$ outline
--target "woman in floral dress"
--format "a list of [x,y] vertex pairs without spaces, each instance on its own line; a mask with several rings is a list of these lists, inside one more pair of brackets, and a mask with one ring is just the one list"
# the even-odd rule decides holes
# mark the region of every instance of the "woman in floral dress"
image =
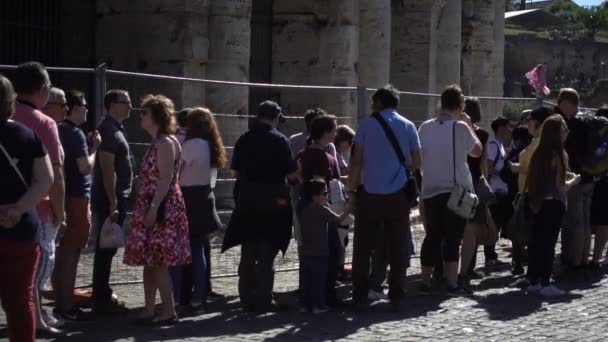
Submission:
[[[165,325],[177,322],[169,267],[190,263],[191,257],[188,226],[184,200],[178,183],[181,160],[181,150],[179,142],[172,135],[175,131],[174,106],[171,100],[161,95],[149,95],[143,98],[141,120],[141,127],[151,135],[153,140],[142,160],[138,191],[125,250],[124,263],[133,266],[144,266],[144,279],[145,309],[137,322],[142,324]],[[162,304],[162,311],[155,316],[155,301],[157,288],[160,293]]]

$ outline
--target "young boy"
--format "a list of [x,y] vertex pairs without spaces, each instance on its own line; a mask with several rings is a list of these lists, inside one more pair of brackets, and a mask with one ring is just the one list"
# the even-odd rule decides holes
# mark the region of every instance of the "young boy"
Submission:
[[304,294],[302,311],[310,311],[314,314],[322,313],[327,311],[326,300],[326,280],[329,271],[328,267],[329,245],[329,225],[334,225],[344,220],[349,215],[349,208],[343,215],[337,215],[327,207],[328,199],[328,188],[323,178],[313,178],[302,186],[302,197],[303,201],[299,216],[302,236],[302,244],[301,244],[303,287]]

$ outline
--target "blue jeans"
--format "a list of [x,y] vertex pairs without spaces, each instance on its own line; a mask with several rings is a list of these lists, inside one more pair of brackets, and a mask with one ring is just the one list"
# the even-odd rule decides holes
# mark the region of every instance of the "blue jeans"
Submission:
[[326,297],[328,268],[328,256],[302,256],[303,289],[303,305],[309,308],[322,307],[326,305]]
[[176,303],[180,303],[182,298],[182,290],[184,286],[183,282],[185,278],[191,278],[194,284],[190,285],[186,284],[186,288],[191,289],[194,287],[191,298],[192,303],[205,304],[207,300],[207,285],[208,287],[207,261],[205,255],[205,238],[199,238],[191,237],[190,242],[192,257],[192,267],[189,267],[192,273],[191,277],[185,277],[185,273],[186,265],[180,265],[172,267],[170,270],[173,283],[174,298]]

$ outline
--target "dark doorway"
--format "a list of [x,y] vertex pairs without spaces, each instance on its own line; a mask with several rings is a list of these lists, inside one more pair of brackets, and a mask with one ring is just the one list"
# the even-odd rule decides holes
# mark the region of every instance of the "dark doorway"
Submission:
[[[272,10],[273,0],[252,0],[251,31],[250,70],[250,81],[257,83],[271,83],[271,77],[272,39]],[[264,100],[272,98],[272,90],[265,88],[255,88],[251,87],[249,94],[249,109],[250,113],[254,113],[258,104]]]

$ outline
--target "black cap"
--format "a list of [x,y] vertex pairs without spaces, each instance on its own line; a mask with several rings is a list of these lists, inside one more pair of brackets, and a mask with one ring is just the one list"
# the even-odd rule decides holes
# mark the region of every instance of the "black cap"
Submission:
[[552,109],[545,107],[540,107],[536,108],[531,112],[529,116],[530,120],[539,121],[537,122],[543,123],[546,119],[552,115],[553,115],[553,113]]
[[275,102],[267,100],[259,104],[257,110],[257,117],[261,118],[273,120],[282,115],[282,110],[280,106]]

